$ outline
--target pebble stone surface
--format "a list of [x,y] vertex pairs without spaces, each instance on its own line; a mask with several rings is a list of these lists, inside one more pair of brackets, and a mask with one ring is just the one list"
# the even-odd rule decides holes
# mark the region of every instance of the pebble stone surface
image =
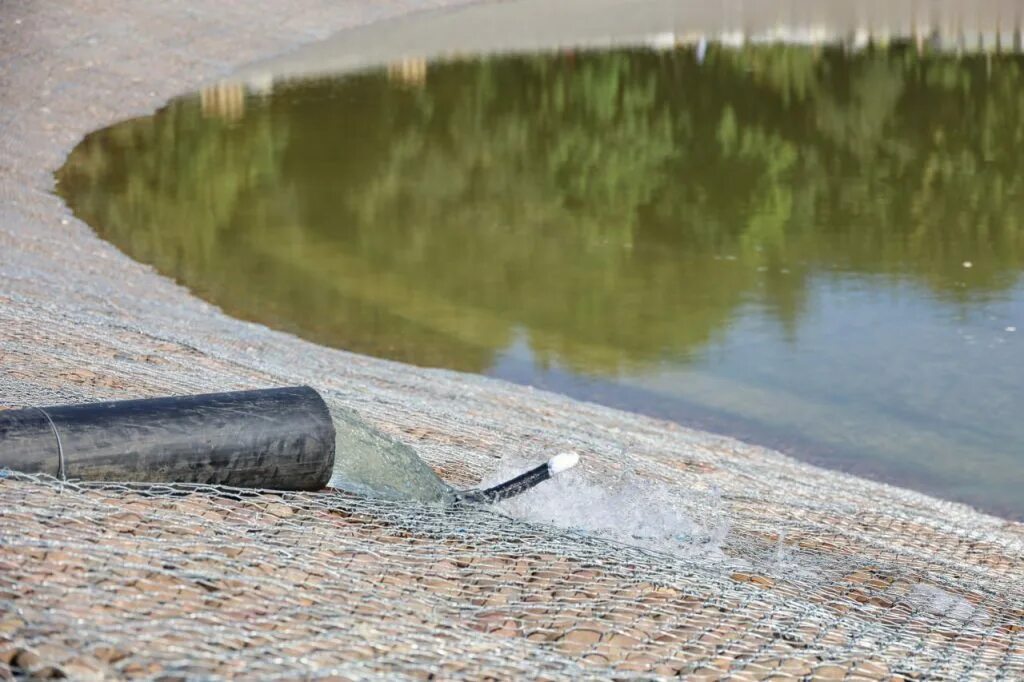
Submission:
[[901,489],[805,465],[770,451],[679,426],[481,377],[424,369],[328,349],[227,316],[101,241],[52,194],[52,174],[72,146],[92,129],[151,111],[170,97],[215,81],[239,65],[326,37],[339,29],[459,2],[272,0],[208,3],[185,0],[155,3],[6,0],[0,7],[0,405],[11,407],[307,383],[411,446],[451,484],[469,487],[492,473],[508,455],[538,461],[568,449],[583,455],[582,476],[592,483],[618,480],[625,472],[687,495],[714,491],[729,526],[718,557],[658,551],[474,511],[455,518],[441,509],[365,500],[337,493],[275,494],[76,484],[16,475],[0,477],[0,680],[19,675],[81,679],[175,679],[299,675],[329,678],[461,678],[674,677],[697,679],[1021,679],[1024,673],[1024,526]]

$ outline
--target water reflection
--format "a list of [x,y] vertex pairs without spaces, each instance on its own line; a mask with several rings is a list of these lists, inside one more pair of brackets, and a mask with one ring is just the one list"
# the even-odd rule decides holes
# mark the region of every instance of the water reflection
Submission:
[[[326,344],[425,365],[499,374],[684,420],[698,414],[836,458],[941,493],[1019,515],[1023,432],[1014,413],[1021,400],[1020,346],[1008,327],[1024,324],[1018,280],[1024,258],[1024,59],[1009,54],[946,55],[911,42],[883,49],[810,46],[697,44],[681,48],[514,56],[426,64],[413,60],[360,75],[282,85],[266,96],[182,98],[152,118],[134,120],[92,135],[77,148],[60,174],[60,191],[78,215],[127,252],[180,280],[235,315],[269,323]],[[974,335],[986,352],[975,352],[964,337]]]

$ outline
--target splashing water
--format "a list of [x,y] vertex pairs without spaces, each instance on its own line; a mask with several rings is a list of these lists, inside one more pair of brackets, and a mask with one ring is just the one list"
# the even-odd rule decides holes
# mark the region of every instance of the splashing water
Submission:
[[[718,491],[677,490],[660,483],[627,473],[614,482],[599,485],[588,480],[585,474],[586,462],[585,457],[582,466],[564,473],[519,496],[495,505],[496,510],[515,518],[581,531],[630,545],[672,554],[679,557],[718,561],[728,559],[721,548],[729,529]],[[511,456],[503,460],[501,466],[483,482],[482,488],[497,483],[538,463]]]
[[990,619],[988,613],[982,608],[959,596],[950,593],[938,587],[924,583],[920,583],[913,586],[908,596],[908,601],[915,607],[936,615],[962,623],[971,623],[981,626],[987,624]]
[[[564,472],[519,496],[494,505],[496,510],[511,517],[584,532],[633,546],[669,553],[675,556],[722,562],[729,560],[722,549],[729,527],[718,490],[675,490],[661,483],[627,473],[605,485],[588,481],[581,467]],[[330,486],[367,496],[430,502],[453,501],[454,490],[440,479],[412,448],[389,437],[365,423],[357,414],[334,401],[328,401],[336,432],[336,459]],[[508,457],[479,487],[486,488],[505,481],[539,464],[520,457]]]
[[451,498],[452,491],[418,455],[412,448],[389,437],[364,422],[356,413],[332,400],[327,401],[336,432],[335,464],[329,486],[362,495],[398,500],[415,500],[423,502],[441,502]]

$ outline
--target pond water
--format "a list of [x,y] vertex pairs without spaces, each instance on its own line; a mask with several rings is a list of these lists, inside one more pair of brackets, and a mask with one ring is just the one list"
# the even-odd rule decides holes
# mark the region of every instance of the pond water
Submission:
[[278,83],[259,92],[228,85],[175,101],[156,114],[95,132],[77,147],[59,174],[58,192],[101,236],[228,311],[327,345],[402,361],[502,377],[764,443],[814,462],[898,483],[1009,516],[1024,517],[1024,144],[1024,58],[1009,53],[949,54],[898,43],[855,51],[839,45],[731,45],[703,43],[667,49],[617,49],[406,62],[346,75]]

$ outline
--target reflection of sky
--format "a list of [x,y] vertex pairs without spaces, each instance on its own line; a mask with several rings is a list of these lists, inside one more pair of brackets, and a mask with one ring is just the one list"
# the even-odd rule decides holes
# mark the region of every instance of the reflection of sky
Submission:
[[410,21],[381,22],[341,33],[332,38],[241,69],[231,79],[244,83],[254,92],[266,93],[278,82],[313,76],[332,75],[391,62],[401,73],[411,61],[449,57],[453,55],[509,53],[542,50],[642,45],[655,49],[670,49],[680,45],[694,45],[699,56],[710,41],[730,45],[774,43],[813,45],[840,43],[853,52],[900,39],[911,39],[922,50],[960,54],[976,52],[1022,52],[1020,0],[859,0],[847,2],[823,2],[819,0],[730,0],[726,2],[680,2],[676,0],[519,0],[475,4],[457,11],[424,13]]
[[1024,516],[1019,490],[1024,489],[1024,421],[1017,416],[1024,401],[1024,281],[995,300],[964,306],[936,301],[928,290],[882,278],[820,275],[808,281],[809,295],[795,335],[781,328],[769,312],[752,303],[737,311],[729,329],[692,363],[666,361],[655,369],[611,380],[582,377],[558,366],[537,367],[524,334],[504,351],[488,374],[568,393],[573,396],[719,430],[786,449],[796,455],[966,501],[990,509]]

